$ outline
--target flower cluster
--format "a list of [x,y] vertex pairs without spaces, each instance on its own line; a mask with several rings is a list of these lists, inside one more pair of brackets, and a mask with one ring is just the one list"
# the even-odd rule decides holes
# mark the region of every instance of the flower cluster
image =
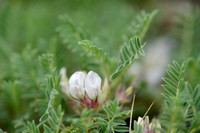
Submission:
[[149,117],[147,116],[146,115],[143,121],[143,118],[139,117],[138,116],[138,120],[137,123],[142,126],[143,133],[159,133],[161,132],[155,129],[157,128],[161,128],[161,126],[159,122],[154,120],[152,121],[154,122],[149,123]]
[[73,74],[72,75],[69,80],[67,79],[65,74],[66,72],[66,70],[65,69],[61,69],[61,83],[62,91],[66,94],[69,99],[78,101],[79,102],[81,106],[86,106],[90,108],[94,108],[95,107],[99,104],[101,103],[102,96],[101,83],[102,81],[99,75],[96,73],[92,71],[91,70],[88,74],[84,73],[86,72],[78,71]]

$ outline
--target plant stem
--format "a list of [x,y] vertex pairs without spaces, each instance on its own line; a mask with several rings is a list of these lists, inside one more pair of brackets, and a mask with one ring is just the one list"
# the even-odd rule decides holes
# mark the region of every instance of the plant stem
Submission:
[[129,133],[131,133],[131,129],[132,121],[133,110],[135,101],[135,94],[133,97],[133,100],[131,108],[130,121],[129,129]]
[[188,133],[196,133],[197,130],[200,130],[200,126],[196,127],[198,128],[191,129],[193,130]]
[[[113,90],[118,84],[124,75],[135,61],[136,59],[135,57],[132,62],[133,63],[128,64],[126,67],[117,79],[114,83],[114,85],[112,87]],[[142,49],[145,47],[146,43],[146,41],[141,48]]]
[[59,131],[62,121],[64,114],[65,113],[62,113],[59,123],[56,133],[59,133]]

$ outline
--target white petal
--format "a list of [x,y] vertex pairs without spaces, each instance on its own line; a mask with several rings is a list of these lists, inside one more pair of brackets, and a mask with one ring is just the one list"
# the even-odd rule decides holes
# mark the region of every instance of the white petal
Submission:
[[92,71],[90,71],[87,75],[85,81],[85,88],[86,92],[88,95],[90,99],[95,100],[96,100],[97,96],[100,97],[101,97],[102,92],[100,88],[101,88],[101,79],[98,74]]
[[143,123],[143,119],[140,117],[138,117],[138,119],[137,123],[142,125]]
[[69,89],[70,93],[72,96],[73,97],[77,99],[80,98],[81,100],[84,96],[84,84],[85,74],[83,72],[77,71],[79,72],[76,72],[70,77],[69,82]]
[[76,99],[82,99],[84,96],[84,91],[80,91],[83,90],[78,87],[80,86],[70,86],[69,91],[72,97]]

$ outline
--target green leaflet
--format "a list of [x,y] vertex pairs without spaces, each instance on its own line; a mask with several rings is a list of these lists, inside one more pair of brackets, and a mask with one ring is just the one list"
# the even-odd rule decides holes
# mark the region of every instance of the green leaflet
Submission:
[[128,132],[129,131],[129,127],[123,126],[116,126],[118,127],[114,127],[114,130],[117,132],[123,132],[121,133]]
[[62,39],[63,43],[67,44],[67,47],[73,52],[82,52],[83,49],[77,45],[79,41],[80,41],[86,38],[85,36],[86,34],[84,33],[83,35],[83,31],[82,28],[78,25],[76,25],[72,19],[72,18],[65,14],[66,15],[61,15],[60,18],[63,23],[64,21],[64,24],[60,25],[56,30],[59,34],[60,38]]
[[[87,110],[89,109],[84,109],[81,114],[80,118],[71,118],[67,120],[69,122],[74,126],[78,132],[89,132],[87,131],[94,132],[112,132],[110,131],[124,132],[128,131],[129,127],[128,129],[126,122],[124,120],[124,112],[119,111],[121,110],[121,108],[117,100],[113,100],[115,101],[110,101],[108,105],[104,105],[103,108],[104,114],[102,113],[93,113],[93,109]],[[84,122],[87,121],[89,120],[91,121],[87,124]],[[131,115],[129,113],[125,115],[127,116]]]
[[111,76],[110,79],[112,80],[120,76],[121,75],[123,75],[138,57],[138,55],[144,55],[144,53],[143,49],[146,44],[145,42],[142,46],[141,43],[141,42],[138,36],[134,36],[136,37],[130,39],[129,41],[129,45],[125,44],[123,46],[121,50],[120,55],[121,62],[117,69],[116,70]]
[[[167,71],[168,75],[169,78],[162,78],[166,84],[161,86],[165,89],[165,92],[161,94],[164,98],[165,107],[161,115],[160,116],[160,120],[159,120],[162,127],[163,128],[156,129],[162,131],[163,133],[172,132],[195,132],[199,130],[199,126],[200,122],[199,120],[200,114],[200,102],[199,104],[200,96],[199,90],[200,88],[198,84],[194,89],[188,82],[184,82],[184,78],[185,66],[183,62],[181,65],[176,62],[177,61],[173,61],[173,65],[169,65],[168,64],[169,68]],[[191,125],[189,127],[185,126],[187,125]]]
[[103,61],[105,56],[105,52],[104,54],[101,48],[97,48],[92,41],[87,40],[83,40],[80,42],[78,43],[83,46],[91,55],[95,55],[99,60],[100,58],[100,61]]
[[165,89],[166,93],[161,94],[164,96],[165,100],[172,102],[173,100],[173,98],[177,97],[179,95],[180,91],[182,91],[184,74],[183,74],[185,70],[184,68],[184,64],[183,62],[181,66],[175,61],[173,61],[174,66],[170,65],[169,64],[169,69],[167,70],[168,76],[171,78],[162,78],[163,80],[166,84],[165,84],[161,86]]
[[125,36],[128,37],[124,40],[128,40],[127,38],[129,38],[128,46],[125,42],[120,51],[120,58],[121,62],[115,71],[110,77],[111,81],[112,80],[118,77],[122,78],[124,74],[133,63],[139,57],[137,56],[142,55],[144,56],[145,54],[143,50],[144,47],[146,43],[145,42],[142,46],[140,39],[143,39],[144,36],[147,31],[150,24],[157,11],[156,10],[151,13],[147,13],[143,12],[142,13],[138,18],[136,22],[132,22],[134,23],[130,26],[129,31],[130,31],[128,35]]
[[136,122],[138,121],[134,121],[134,133],[142,133],[143,131],[141,130],[143,130],[141,125]]
[[39,128],[35,123],[34,119],[32,122],[33,123],[27,122],[27,130],[23,131],[23,133],[30,133],[28,132],[36,133],[40,133]]
[[135,20],[130,24],[128,28],[128,32],[125,36],[124,40],[126,41],[130,39],[132,37],[136,35],[140,37],[140,39],[143,39],[149,27],[152,20],[157,13],[159,11],[155,10],[150,13],[146,13],[145,11],[143,11],[138,15],[136,20]]
[[34,121],[32,123],[28,122],[27,124],[27,128],[28,129],[24,130],[24,133],[28,132],[39,133],[39,129],[42,125],[44,129],[44,133],[50,133],[50,131],[59,132],[61,123],[64,115],[64,111],[63,113],[60,104],[57,109],[54,109],[53,104],[56,97],[54,96],[59,94],[58,93],[55,89],[52,89],[51,93],[50,98],[46,112],[42,115],[40,119],[40,122],[37,126]]
[[[173,131],[175,132],[183,130],[185,130],[186,127],[184,127],[184,118],[186,113],[182,113],[185,111],[187,112],[187,106],[184,106],[184,102],[186,97],[184,95],[186,94],[183,83],[185,67],[183,62],[180,66],[176,61],[173,61],[173,65],[169,65],[168,64],[169,68],[167,71],[168,77],[170,78],[162,78],[163,80],[166,84],[162,85],[165,91],[162,95],[164,97],[165,101],[165,107],[164,111],[161,115],[160,118],[161,124],[163,128],[162,130],[165,132],[169,132]],[[183,127],[180,127],[181,130],[177,127],[178,125]]]

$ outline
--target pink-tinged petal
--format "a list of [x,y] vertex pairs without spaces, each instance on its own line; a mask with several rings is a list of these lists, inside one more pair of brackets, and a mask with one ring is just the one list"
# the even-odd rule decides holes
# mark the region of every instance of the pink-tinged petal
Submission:
[[85,81],[85,88],[87,95],[88,93],[89,98],[93,100],[94,102],[98,96],[98,100],[100,98],[102,93],[101,88],[101,79],[98,74],[92,71],[90,71],[87,75]]
[[82,99],[84,96],[84,90],[85,92],[84,87],[85,74],[83,72],[77,71],[79,72],[76,72],[70,77],[69,82],[69,91],[72,97],[74,97],[76,99]]

